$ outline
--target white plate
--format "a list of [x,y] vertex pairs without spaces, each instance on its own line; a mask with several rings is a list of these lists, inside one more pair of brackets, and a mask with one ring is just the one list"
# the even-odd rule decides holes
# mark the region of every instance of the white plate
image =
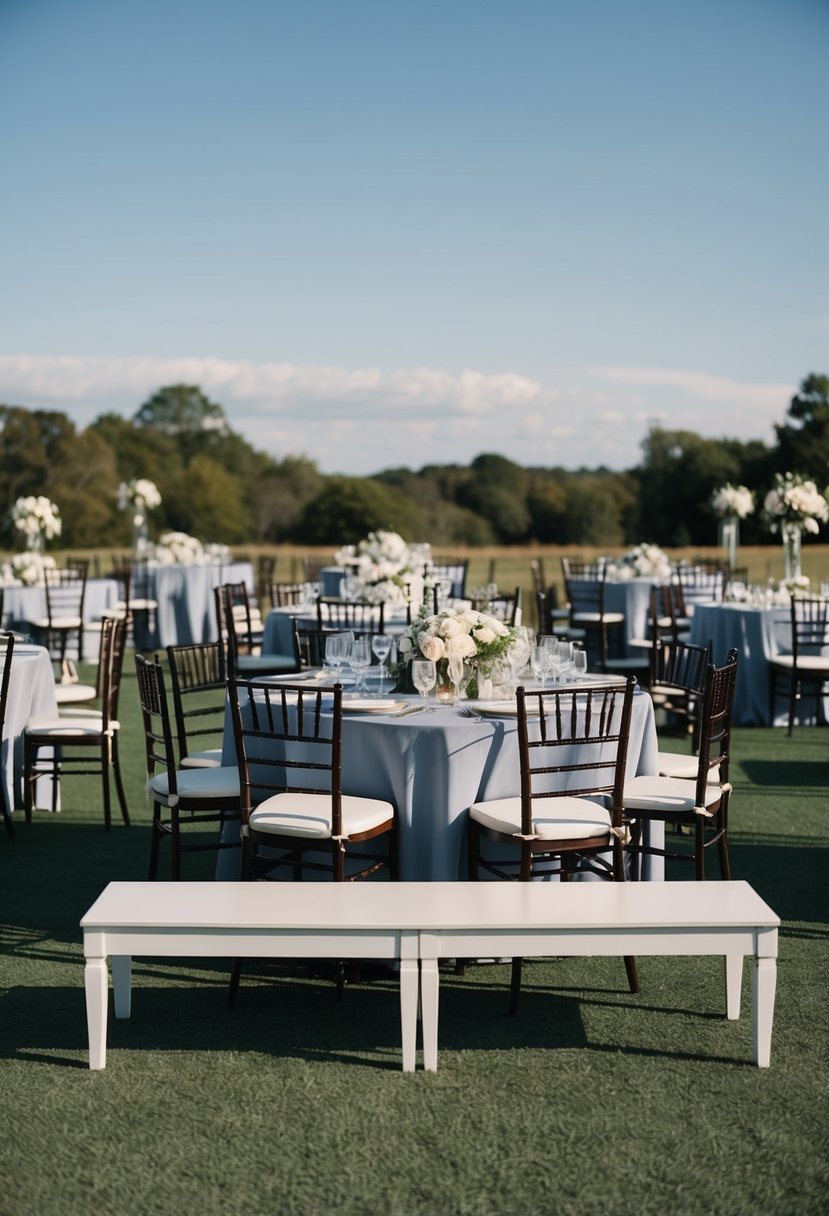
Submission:
[[401,711],[408,707],[408,703],[400,700],[372,698],[374,699],[353,698],[348,700],[343,700],[342,707],[344,712],[389,714]]

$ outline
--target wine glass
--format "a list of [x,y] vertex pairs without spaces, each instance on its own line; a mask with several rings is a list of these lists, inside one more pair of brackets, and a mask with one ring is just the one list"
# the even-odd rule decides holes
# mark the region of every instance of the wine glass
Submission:
[[560,639],[558,644],[557,651],[557,670],[561,683],[566,683],[567,676],[572,673],[574,666],[574,650],[573,643],[564,639]]
[[391,638],[385,634],[373,634],[371,643],[373,652],[378,659],[380,664],[380,683],[379,696],[384,696],[385,662],[391,650]]
[[540,681],[540,687],[542,691],[545,689],[546,677],[549,671],[548,664],[548,648],[539,645],[534,647],[530,653],[530,665],[533,675],[536,680]]
[[412,680],[416,689],[420,692],[423,702],[423,712],[432,712],[431,708],[428,703],[429,692],[435,687],[436,679],[436,666],[434,662],[424,659],[414,659],[411,664]]
[[582,681],[586,679],[588,667],[588,662],[587,653],[583,648],[574,649],[574,654],[573,658],[574,664],[574,671],[576,680]]
[[331,633],[325,639],[325,666],[332,668],[335,681],[339,680],[342,668],[346,655],[343,635],[336,633]]
[[357,637],[352,644],[350,660],[353,670],[358,674],[354,692],[366,692],[366,674],[371,661],[371,642],[369,636]]

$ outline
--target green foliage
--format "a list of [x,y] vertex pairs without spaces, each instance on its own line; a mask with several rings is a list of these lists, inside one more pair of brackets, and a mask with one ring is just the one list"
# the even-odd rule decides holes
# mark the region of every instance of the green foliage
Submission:
[[[80,433],[63,413],[0,405],[0,511],[5,516],[18,496],[44,493],[59,505],[63,522],[62,543],[68,548],[129,544],[130,520],[116,505],[119,482],[146,476],[158,485],[163,502],[151,515],[152,534],[178,528],[206,540],[236,544],[297,542],[324,546],[357,541],[374,528],[392,528],[411,540],[427,540],[441,547],[507,545],[532,543],[616,547],[644,540],[671,547],[714,545],[717,525],[710,503],[714,490],[726,482],[748,485],[760,503],[776,472],[791,470],[814,478],[821,490],[829,481],[829,376],[809,374],[793,398],[784,424],[777,427],[777,445],[702,437],[693,431],[653,428],[647,436],[638,468],[627,472],[522,467],[498,453],[482,453],[468,465],[427,465],[418,471],[396,466],[368,478],[324,476],[312,461],[296,454],[275,458],[258,450],[231,429],[223,410],[194,385],[160,387],[128,420],[110,411]],[[747,544],[772,541],[758,512],[741,523],[741,539]],[[6,529],[7,543],[20,544]]]
[[792,398],[788,413],[789,421],[776,428],[780,458],[778,471],[803,473],[815,480],[819,488],[824,488],[829,480],[829,376],[812,373],[802,381],[799,392]]

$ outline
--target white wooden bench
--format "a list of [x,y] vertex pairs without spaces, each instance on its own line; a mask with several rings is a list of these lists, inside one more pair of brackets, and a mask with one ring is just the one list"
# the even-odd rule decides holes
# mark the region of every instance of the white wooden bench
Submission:
[[746,882],[600,883],[432,883],[420,920],[421,994],[424,1068],[437,1069],[438,1021],[438,959],[447,958],[618,955],[723,955],[726,963],[726,1012],[729,1019],[739,1018],[743,956],[753,955],[753,1055],[760,1068],[769,1066],[776,974],[778,918]]
[[86,997],[91,1069],[105,1068],[108,997],[107,958],[111,957],[116,1018],[131,1016],[131,956],[366,958],[399,961],[403,1071],[415,1068],[418,988],[422,1007],[424,1068],[437,1068],[438,1018],[438,962],[441,958],[606,955],[723,955],[726,962],[726,1009],[728,1019],[739,1018],[743,957],[753,955],[753,1057],[761,1068],[769,1065],[776,973],[778,918],[747,883],[460,883],[114,883],[110,884],[83,918]]
[[403,1071],[415,1070],[418,988],[417,929],[403,922],[413,911],[412,901],[400,900],[401,885],[388,883],[322,883],[112,882],[80,921],[84,932],[85,982],[90,1069],[105,1068],[108,1000],[107,958],[111,956],[115,1017],[129,1018],[131,1010],[131,956],[379,959],[399,962]]

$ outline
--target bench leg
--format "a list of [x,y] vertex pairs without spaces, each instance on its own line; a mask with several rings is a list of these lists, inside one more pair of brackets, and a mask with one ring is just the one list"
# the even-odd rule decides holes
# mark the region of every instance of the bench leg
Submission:
[[738,1020],[740,1015],[743,960],[743,955],[726,955],[725,960],[726,986],[726,1015],[729,1020]]
[[108,995],[108,970],[105,958],[90,958],[86,961],[84,973],[89,1050],[89,1066],[91,1070],[104,1070],[106,1062],[106,1046]]
[[131,1013],[131,956],[112,956],[111,962],[115,1017],[120,1019],[129,1018]]
[[756,1064],[761,1068],[769,1066],[774,1005],[776,986],[776,958],[770,957],[755,958],[752,976],[753,1027],[753,1053]]
[[416,1059],[417,1019],[419,969],[417,959],[401,959],[400,964],[400,1002],[402,1045],[402,1066],[404,1072],[415,1072]]
[[438,1039],[439,972],[437,959],[421,959],[421,996],[423,1055],[424,1070],[429,1071],[437,1071]]

